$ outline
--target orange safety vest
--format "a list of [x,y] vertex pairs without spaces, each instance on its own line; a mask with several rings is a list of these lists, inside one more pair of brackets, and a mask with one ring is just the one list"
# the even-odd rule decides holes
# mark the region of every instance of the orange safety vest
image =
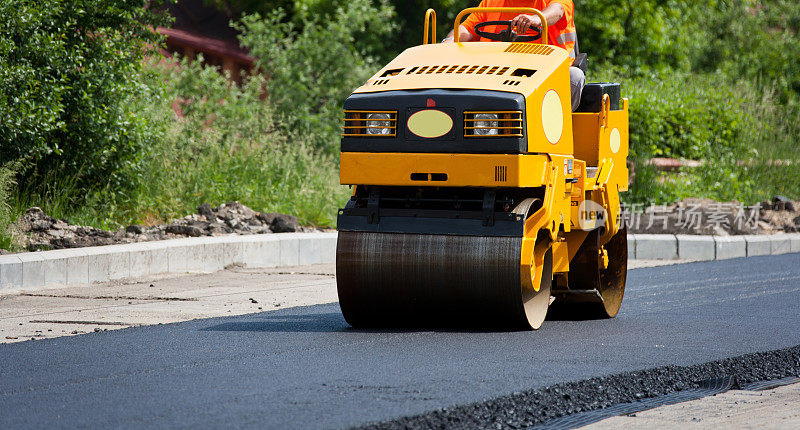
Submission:
[[[574,61],[576,56],[575,47],[577,40],[577,33],[574,21],[574,4],[572,0],[482,0],[479,7],[527,7],[542,10],[554,3],[561,4],[564,10],[564,17],[556,23],[549,26],[548,35],[548,43],[566,49],[572,59],[571,65]],[[519,13],[473,13],[462,23],[474,37],[478,37],[474,29],[475,25],[487,21],[512,21]],[[488,26],[484,29],[489,32],[495,32],[502,31],[505,27],[495,26]],[[479,41],[489,41],[491,40],[481,37]]]

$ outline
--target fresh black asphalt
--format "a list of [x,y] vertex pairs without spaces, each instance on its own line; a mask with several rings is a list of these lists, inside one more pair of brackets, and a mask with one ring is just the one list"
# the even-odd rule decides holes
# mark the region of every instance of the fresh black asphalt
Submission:
[[183,427],[336,428],[355,426],[594,377],[670,365],[688,366],[755,352],[776,350],[800,345],[800,254],[794,254],[630,270],[627,296],[620,314],[615,320],[587,321],[548,321],[536,332],[358,331],[348,328],[336,304],[304,307],[250,315],[135,328],[47,340],[0,345],[0,428],[83,427],[101,428]]

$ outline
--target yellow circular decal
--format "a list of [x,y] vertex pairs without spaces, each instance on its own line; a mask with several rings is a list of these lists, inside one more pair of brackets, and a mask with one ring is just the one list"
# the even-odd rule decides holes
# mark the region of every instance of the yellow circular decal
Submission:
[[621,144],[621,138],[620,131],[615,127],[610,134],[610,147],[611,151],[615,154],[619,151]]
[[436,138],[441,137],[449,133],[452,129],[454,124],[452,118],[440,110],[429,109],[417,112],[410,116],[407,123],[408,129],[417,136],[425,138]]
[[551,144],[556,144],[560,141],[563,131],[564,125],[563,108],[560,96],[555,90],[550,90],[545,94],[542,105],[542,126],[546,137]]

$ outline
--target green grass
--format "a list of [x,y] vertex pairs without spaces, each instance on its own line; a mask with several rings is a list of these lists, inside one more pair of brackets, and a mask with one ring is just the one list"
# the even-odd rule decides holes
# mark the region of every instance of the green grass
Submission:
[[[16,247],[7,226],[30,206],[39,206],[49,214],[72,222],[111,230],[131,224],[157,224],[193,213],[202,202],[214,205],[236,200],[258,211],[296,214],[303,225],[334,226],[337,209],[345,203],[350,190],[338,184],[338,159],[310,146],[307,137],[280,132],[271,106],[262,99],[263,82],[257,77],[241,86],[232,86],[214,70],[185,62],[177,69],[152,68],[146,80],[153,89],[151,96],[140,100],[137,110],[148,119],[149,126],[163,137],[144,154],[143,164],[130,167],[131,186],[123,194],[99,187],[88,194],[67,177],[49,177],[35,182],[46,185],[35,190],[13,189],[13,168],[0,166],[0,248]],[[776,104],[771,94],[743,84],[721,89],[710,76],[678,75],[659,81],[650,76],[622,79],[624,95],[631,98],[632,159],[636,161],[636,183],[624,197],[627,202],[664,204],[688,197],[705,197],[720,201],[738,200],[750,204],[781,194],[794,199],[800,198],[800,155],[796,138],[800,133],[796,111]],[[690,156],[704,160],[705,166],[665,177],[642,162],[653,155]],[[681,121],[685,112],[690,112],[692,117]],[[178,101],[180,116],[172,108]],[[789,164],[775,164],[776,159]]]
[[[800,125],[796,119],[800,116],[798,108],[779,104],[772,91],[743,82],[728,83],[713,75],[667,73],[621,78],[610,72],[599,78],[622,81],[623,95],[631,99],[631,159],[635,164],[636,177],[630,192],[623,197],[628,203],[662,204],[693,197],[725,201],[735,200],[750,204],[780,195],[800,200],[800,147],[797,137],[800,133]],[[662,156],[702,160],[703,167],[681,171],[677,174],[665,175],[644,164],[649,158]]]
[[[38,206],[53,217],[67,219],[70,223],[113,229],[132,224],[157,224],[193,213],[200,204],[209,203],[213,206],[230,201],[238,201],[258,211],[295,214],[303,225],[334,226],[337,209],[346,201],[349,191],[338,183],[338,159],[321,153],[308,145],[304,136],[288,136],[278,131],[271,108],[261,97],[262,80],[257,76],[240,87],[231,84],[214,69],[184,62],[177,69],[152,65],[144,79],[153,90],[149,97],[140,100],[137,110],[148,119],[149,125],[163,137],[144,154],[144,161],[125,174],[132,179],[126,192],[116,192],[100,187],[88,193],[78,188],[68,177],[49,177],[35,182],[46,185],[34,189],[15,190],[4,196],[0,189],[0,202],[11,202],[6,206],[0,206],[0,223],[15,219],[29,207]],[[10,239],[1,239],[0,245],[8,249]],[[179,116],[173,107],[179,102],[181,108]]]

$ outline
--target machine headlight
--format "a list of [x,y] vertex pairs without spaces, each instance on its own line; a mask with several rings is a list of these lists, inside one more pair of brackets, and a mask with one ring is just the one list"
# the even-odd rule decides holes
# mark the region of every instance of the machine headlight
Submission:
[[477,138],[500,137],[523,137],[523,111],[464,111],[464,136],[468,138],[472,137]]
[[385,137],[387,138],[396,137],[397,124],[397,111],[379,111],[357,110],[345,110],[343,137],[369,137],[373,138],[380,137]]
[[375,113],[371,114],[368,114],[366,118],[367,126],[366,131],[368,135],[387,135],[392,134],[392,128],[393,124],[391,120],[392,118],[390,114],[382,113]]
[[499,114],[485,114],[476,114],[474,117],[475,120],[474,125],[475,127],[474,134],[478,136],[487,136],[498,135],[499,131],[498,129],[499,125]]

